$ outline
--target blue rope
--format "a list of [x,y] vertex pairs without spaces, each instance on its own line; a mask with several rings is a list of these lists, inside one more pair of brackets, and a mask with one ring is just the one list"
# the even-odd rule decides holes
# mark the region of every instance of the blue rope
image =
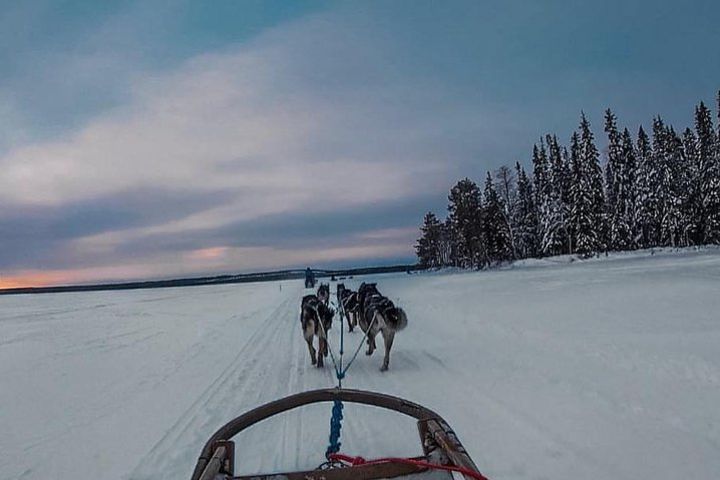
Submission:
[[[344,328],[342,319],[344,307],[338,297],[338,304],[336,307],[340,315],[340,337],[339,362],[336,362],[331,348],[328,347],[335,370],[338,383],[338,389],[342,388],[342,380],[346,375],[346,373],[358,355],[359,351],[373,326],[377,318],[374,317],[349,363],[343,369],[344,339]],[[343,415],[342,411],[344,407],[342,401],[338,400],[334,400],[330,425],[329,444],[326,451],[326,458],[329,458],[330,454],[339,452],[341,444],[340,439]],[[326,332],[325,338],[329,340]]]
[[[330,422],[330,427],[329,444],[326,451],[326,459],[332,454],[339,452],[341,444],[340,440],[343,415],[342,411],[344,407],[342,401],[338,400],[334,400]],[[336,377],[338,381],[338,388],[342,388],[342,380],[345,376],[345,371],[343,368],[344,340],[344,327],[342,321],[342,303],[339,298],[337,308],[340,315],[340,336],[339,367],[335,364]]]
[[377,317],[373,317],[373,319],[363,337],[363,338],[357,347],[352,358],[341,372],[343,378],[350,367],[357,357],[360,350],[363,344],[374,324]]
[[339,400],[335,400],[332,410],[332,414],[330,422],[330,426],[329,445],[326,451],[326,458],[329,458],[330,455],[334,453],[338,453],[341,447],[340,436],[342,426],[341,422],[343,418],[343,403]]

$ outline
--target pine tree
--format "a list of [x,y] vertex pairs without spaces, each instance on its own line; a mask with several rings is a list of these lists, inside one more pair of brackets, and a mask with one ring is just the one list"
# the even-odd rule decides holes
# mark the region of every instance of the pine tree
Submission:
[[504,218],[509,230],[510,236],[510,246],[512,258],[516,258],[516,253],[513,217],[517,202],[517,180],[511,169],[504,165],[496,171],[497,186],[498,194],[501,200],[503,207],[503,212]]
[[698,158],[698,172],[700,186],[699,190],[701,210],[699,228],[702,233],[702,242],[706,244],[720,243],[720,160],[718,150],[718,140],[712,122],[712,118],[709,110],[702,102],[696,107],[695,116],[695,124],[697,139],[696,153]]
[[454,265],[465,268],[479,268],[485,266],[486,255],[482,232],[482,214],[480,190],[476,184],[466,177],[457,183],[450,191],[448,208],[449,214],[448,218],[453,242]]
[[542,251],[548,254],[557,254],[566,253],[568,246],[567,209],[565,204],[569,190],[569,172],[556,136],[547,135],[546,140],[548,147],[548,167],[549,171],[547,191],[544,200],[542,217],[543,221],[542,228],[543,236],[541,242]]
[[536,145],[533,146],[533,155],[532,159],[533,167],[533,176],[535,199],[536,205],[542,203],[549,190],[549,171],[546,151],[543,140],[541,138],[540,146]]
[[597,236],[597,225],[592,188],[592,181],[584,164],[579,135],[575,132],[572,136],[570,153],[571,173],[571,183],[570,194],[571,200],[570,225],[573,235],[573,244],[570,248],[571,253],[579,253],[587,256],[596,251],[599,243]]
[[534,197],[533,186],[524,169],[516,162],[516,172],[518,180],[517,191],[517,199],[514,211],[513,220],[513,229],[515,249],[517,257],[522,258],[534,257],[538,254],[537,235],[537,214]]
[[442,228],[442,246],[441,250],[442,254],[442,266],[457,266],[457,254],[455,248],[457,242],[454,236],[451,220],[448,216],[443,223]]
[[628,158],[628,146],[624,137],[618,130],[615,116],[609,108],[605,113],[605,131],[608,136],[608,146],[607,161],[605,170],[606,200],[606,209],[608,225],[608,248],[612,250],[625,250],[630,249],[633,243],[628,210],[629,195],[625,190],[627,182],[626,178],[629,173]]
[[561,204],[565,205],[569,204],[570,179],[570,167],[567,149],[559,144],[557,137],[555,135],[549,136],[549,134],[546,138],[549,144],[550,156],[549,160],[551,164],[551,184],[560,200]]
[[538,219],[538,237],[537,242],[541,255],[550,255],[557,254],[562,248],[562,219],[560,213],[560,206],[556,200],[552,182],[552,171],[543,139],[541,139],[540,146],[535,146],[533,152],[533,173],[535,201]]
[[682,140],[672,126],[666,129],[666,145],[667,151],[666,158],[668,162],[667,168],[668,172],[666,175],[670,176],[670,196],[672,203],[672,209],[673,219],[669,224],[667,229],[671,236],[669,245],[677,247],[687,246],[686,237],[685,233],[692,221],[686,214],[684,206],[687,201],[688,192],[686,187],[687,167],[684,156]]
[[608,233],[607,222],[605,216],[605,200],[602,170],[599,163],[599,153],[597,148],[594,143],[594,136],[591,130],[589,122],[583,112],[581,115],[579,149],[578,153],[580,158],[581,167],[586,178],[585,180],[590,190],[593,229],[593,233],[596,243],[593,251],[606,250]]
[[426,268],[433,267],[439,267],[442,263],[441,255],[442,229],[442,225],[433,212],[427,212],[424,217],[421,229],[421,236],[418,240],[415,249],[420,265]]
[[622,135],[621,155],[622,161],[622,165],[621,174],[618,175],[617,189],[617,198],[619,203],[617,210],[621,220],[625,224],[616,228],[616,237],[619,248],[633,249],[637,247],[637,227],[636,220],[637,216],[636,212],[637,208],[637,159],[632,137],[628,129],[625,128]]
[[657,171],[657,180],[656,189],[658,221],[659,227],[658,244],[664,246],[678,246],[682,222],[680,207],[680,200],[677,194],[676,139],[674,131],[666,126],[659,116],[653,122],[653,137],[652,152],[653,162]]
[[699,159],[697,153],[697,138],[694,133],[690,128],[686,128],[683,134],[682,141],[683,160],[685,167],[682,182],[682,187],[685,192],[682,208],[683,214],[687,219],[683,235],[685,245],[695,245],[702,242],[702,233],[699,226],[702,222],[701,216],[703,211],[700,193]]
[[484,193],[483,214],[483,226],[484,242],[486,246],[487,263],[490,264],[510,260],[512,256],[510,229],[505,217],[503,203],[496,190],[490,172],[488,172],[486,178]]
[[622,153],[621,136],[617,128],[616,117],[609,108],[605,112],[605,125],[604,129],[608,136],[608,148],[606,170],[607,208],[610,215],[615,215],[617,210],[616,206],[618,194],[620,178],[623,170],[622,161]]
[[649,138],[641,125],[638,132],[637,149],[638,173],[638,184],[636,193],[637,203],[636,215],[638,228],[640,235],[639,243],[641,247],[648,248],[658,246],[660,226],[658,207],[659,174],[653,156]]

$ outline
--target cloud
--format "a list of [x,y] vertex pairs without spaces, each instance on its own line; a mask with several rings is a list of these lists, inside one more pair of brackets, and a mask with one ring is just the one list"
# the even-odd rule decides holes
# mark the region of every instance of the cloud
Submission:
[[[425,210],[443,211],[449,186],[464,175],[480,179],[488,169],[526,159],[535,138],[549,131],[567,138],[583,107],[597,123],[604,107],[617,107],[620,119],[634,126],[662,110],[669,122],[683,125],[689,122],[692,103],[713,90],[714,75],[688,76],[677,72],[717,70],[707,50],[696,45],[716,45],[717,29],[693,27],[710,21],[711,15],[663,1],[651,19],[644,7],[570,9],[562,3],[541,8],[510,2],[490,6],[476,2],[340,2],[330,10],[276,23],[297,13],[272,13],[272,27],[249,39],[260,27],[243,16],[245,36],[233,37],[234,25],[219,33],[216,18],[194,33],[185,30],[194,8],[189,2],[175,9],[152,1],[121,9],[98,3],[94,23],[70,11],[62,19],[46,13],[58,10],[50,1],[16,8],[0,20],[0,61],[9,57],[10,75],[0,80],[0,265],[4,278],[59,282],[64,278],[77,280],[141,278],[299,265],[309,262],[369,262],[412,259],[413,230]],[[15,27],[42,18],[31,36]],[[681,62],[657,62],[659,50],[664,58],[683,57]],[[675,32],[658,40],[657,32]]]
[[[342,37],[331,22],[317,20],[266,35],[235,52],[198,56],[176,71],[137,80],[132,103],[94,120],[68,139],[16,148],[2,158],[3,173],[0,179],[0,194],[5,200],[40,205],[52,205],[86,199],[130,189],[156,187],[207,190],[234,188],[254,196],[253,215],[276,212],[291,204],[295,207],[309,207],[313,201],[324,197],[343,204],[365,203],[404,196],[428,186],[427,176],[443,171],[442,159],[422,152],[423,144],[432,144],[434,127],[411,117],[428,93],[410,84],[385,85],[381,80],[369,84],[366,78],[356,78],[362,69],[353,65],[372,46],[348,44],[325,48]],[[389,60],[372,59],[376,69]],[[347,180],[352,178],[357,188],[346,189]],[[386,95],[396,99],[388,105]]]
[[[374,40],[368,32],[354,31],[343,17],[323,13],[275,28],[244,44],[222,52],[199,55],[170,71],[135,76],[130,87],[131,101],[91,119],[83,127],[63,137],[13,148],[0,157],[0,201],[7,207],[0,211],[0,229],[11,242],[0,264],[18,271],[30,268],[71,268],[86,265],[113,277],[131,272],[127,268],[112,270],[114,263],[138,260],[155,275],[166,271],[263,268],[301,262],[293,248],[320,262],[345,258],[411,256],[411,242],[393,244],[359,239],[363,231],[393,228],[388,219],[399,220],[405,229],[421,215],[420,199],[443,197],[449,182],[457,176],[455,157],[468,159],[471,148],[454,140],[477,123],[477,113],[439,88],[395,72],[396,53]],[[430,107],[436,116],[430,118],[416,113]],[[323,245],[325,254],[314,251],[314,245]],[[137,276],[149,273],[147,268],[137,268]],[[264,252],[262,263],[257,261],[257,252]],[[183,264],[173,270],[172,261]]]

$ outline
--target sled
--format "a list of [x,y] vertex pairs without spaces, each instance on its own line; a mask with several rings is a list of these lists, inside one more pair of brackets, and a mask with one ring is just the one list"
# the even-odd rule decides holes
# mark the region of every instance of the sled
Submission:
[[[309,391],[289,396],[258,407],[230,421],[215,432],[206,443],[197,461],[191,480],[366,480],[397,478],[411,480],[487,480],[480,472],[451,428],[438,414],[420,405],[398,397],[366,391],[334,388]],[[338,401],[375,406],[407,415],[416,419],[423,456],[411,458],[390,458],[371,460],[339,454],[331,454],[328,461],[314,470],[250,475],[236,474],[235,456],[236,444],[232,439],[247,428],[270,417],[302,406],[324,402]],[[240,441],[238,448],[243,448]]]

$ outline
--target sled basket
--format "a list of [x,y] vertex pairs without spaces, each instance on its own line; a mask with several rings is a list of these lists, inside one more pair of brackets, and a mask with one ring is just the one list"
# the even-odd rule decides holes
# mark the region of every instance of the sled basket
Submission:
[[[482,479],[483,477],[453,431],[443,419],[430,409],[398,397],[368,391],[345,389],[320,389],[292,395],[258,407],[230,421],[215,432],[206,443],[197,461],[191,480],[368,480],[391,478],[421,480]],[[358,457],[336,456],[345,461],[342,467],[340,461],[331,462],[323,468],[306,471],[235,476],[235,444],[231,438],[249,427],[272,416],[306,405],[337,401],[375,406],[404,414],[416,419],[421,444],[424,455],[410,459],[399,459],[391,458],[368,462]]]

